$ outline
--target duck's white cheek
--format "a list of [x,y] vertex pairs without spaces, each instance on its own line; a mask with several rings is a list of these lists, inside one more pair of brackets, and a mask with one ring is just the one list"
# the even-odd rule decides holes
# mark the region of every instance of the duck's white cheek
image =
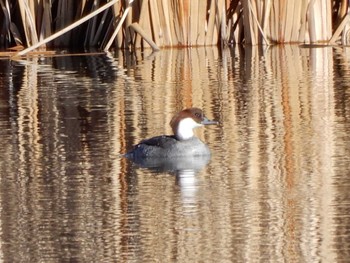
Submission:
[[184,140],[189,139],[194,136],[193,129],[197,127],[204,126],[201,124],[196,122],[191,118],[184,118],[186,119],[181,120],[178,126],[177,132],[177,136],[180,140]]

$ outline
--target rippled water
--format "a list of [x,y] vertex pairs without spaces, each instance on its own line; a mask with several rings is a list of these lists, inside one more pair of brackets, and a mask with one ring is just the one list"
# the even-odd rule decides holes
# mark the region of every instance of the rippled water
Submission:
[[[256,48],[219,50],[215,48],[167,49],[157,53],[103,54],[76,56],[36,57],[14,61],[0,60],[0,211],[0,259],[5,262],[219,262],[349,262],[350,254],[350,57],[348,48],[325,48],[309,49],[296,46],[280,46],[263,50]],[[197,129],[196,134],[210,146],[212,153],[211,160],[182,160],[170,166],[154,169],[141,168],[120,156],[141,139],[160,134],[170,134],[169,121],[175,112],[189,106],[201,107],[208,117],[219,121],[221,125]]]

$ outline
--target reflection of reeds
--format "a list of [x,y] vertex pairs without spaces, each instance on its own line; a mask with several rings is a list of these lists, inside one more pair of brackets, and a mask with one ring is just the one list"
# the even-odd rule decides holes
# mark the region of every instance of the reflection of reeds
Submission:
[[[0,31],[0,48],[18,45],[24,45],[31,46],[46,38],[50,37],[55,32],[60,32],[55,41],[50,44],[54,47],[96,47],[107,50],[112,45],[121,48],[141,48],[150,46],[154,49],[166,46],[199,46],[232,43],[260,44],[281,43],[300,43],[335,42],[342,33],[342,43],[346,43],[346,35],[348,21],[347,10],[349,1],[295,0],[272,1],[254,0],[209,0],[205,1],[173,0],[169,1],[149,0],[121,1],[94,1],[90,0],[77,2],[62,0],[53,1],[41,0],[35,1],[19,0],[17,4],[12,4],[9,0],[1,1],[1,10],[3,25]],[[61,31],[107,4],[114,6],[98,14],[91,16],[87,22],[74,29]],[[125,14],[125,22],[121,17]],[[122,28],[116,31],[118,25]]]
[[[28,262],[36,255],[62,256],[61,246],[77,245],[76,261],[86,261],[87,253],[94,253],[94,261],[105,262],[107,257],[114,257],[114,261],[132,261],[135,250],[141,248],[144,258],[155,258],[176,255],[177,261],[200,261],[204,258],[213,261],[219,251],[240,249],[247,262],[263,254],[276,263],[287,258],[294,262],[312,261],[316,255],[325,255],[326,262],[333,262],[343,251],[343,239],[336,237],[345,236],[348,224],[334,225],[337,219],[345,214],[334,205],[337,200],[347,200],[346,175],[349,154],[348,139],[349,94],[344,78],[349,69],[345,52],[330,48],[318,49],[301,49],[295,46],[269,48],[262,57],[258,49],[252,48],[219,51],[215,48],[171,49],[151,55],[137,66],[124,71],[122,52],[117,59],[87,57],[87,61],[64,57],[37,69],[38,60],[18,69],[24,71],[20,82],[14,73],[6,75],[22,87],[9,88],[15,99],[9,103],[10,111],[2,106],[1,127],[8,125],[7,129],[0,129],[2,144],[10,150],[0,152],[4,161],[2,183],[3,188],[2,209],[9,212],[3,221],[3,243],[13,244],[4,250],[10,258],[13,247],[21,247],[25,241],[32,253],[27,253],[28,249],[15,250],[15,256],[20,252],[28,256]],[[220,126],[196,131],[211,147],[214,153],[207,174],[199,171],[194,188],[198,190],[190,206],[181,195],[181,185],[175,183],[175,178],[167,176],[133,176],[140,170],[128,169],[123,160],[115,158],[136,140],[161,133],[171,132],[167,124],[175,110],[191,106],[202,107],[208,115],[220,121]],[[83,125],[76,103],[81,101],[87,110],[99,108],[89,119],[93,128],[89,134],[80,129]],[[124,240],[131,235],[142,236],[142,242],[135,238],[133,248]],[[69,69],[75,68],[77,63],[87,70],[80,74],[69,73]],[[74,233],[73,236],[56,237],[63,232]],[[2,96],[2,105],[7,105],[8,101]],[[6,112],[14,113],[13,118],[7,117]],[[137,51],[135,55],[140,57],[145,54]],[[30,240],[33,231],[39,233]],[[177,240],[168,243],[159,240]],[[72,89],[72,76],[76,80]],[[89,222],[106,222],[98,225]]]

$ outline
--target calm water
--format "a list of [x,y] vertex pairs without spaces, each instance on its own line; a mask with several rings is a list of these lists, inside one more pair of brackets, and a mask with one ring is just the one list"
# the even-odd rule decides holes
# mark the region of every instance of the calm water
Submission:
[[[0,60],[0,218],[0,259],[5,262],[318,262],[350,262],[350,49],[334,48],[305,49],[293,45],[266,49],[234,49],[221,51],[211,48],[163,50],[157,53],[117,54],[76,56],[34,57],[21,61]],[[208,117],[219,121],[221,125],[197,129],[196,133],[212,150],[211,160],[183,160],[155,169],[142,168],[119,156],[141,139],[155,135],[172,133],[168,123],[175,112],[189,106],[201,107]]]

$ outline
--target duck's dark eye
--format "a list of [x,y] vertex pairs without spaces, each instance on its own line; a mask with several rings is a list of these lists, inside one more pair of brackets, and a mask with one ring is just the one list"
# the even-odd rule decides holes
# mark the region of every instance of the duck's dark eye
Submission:
[[195,113],[195,116],[199,118],[201,118],[201,114],[199,113]]

